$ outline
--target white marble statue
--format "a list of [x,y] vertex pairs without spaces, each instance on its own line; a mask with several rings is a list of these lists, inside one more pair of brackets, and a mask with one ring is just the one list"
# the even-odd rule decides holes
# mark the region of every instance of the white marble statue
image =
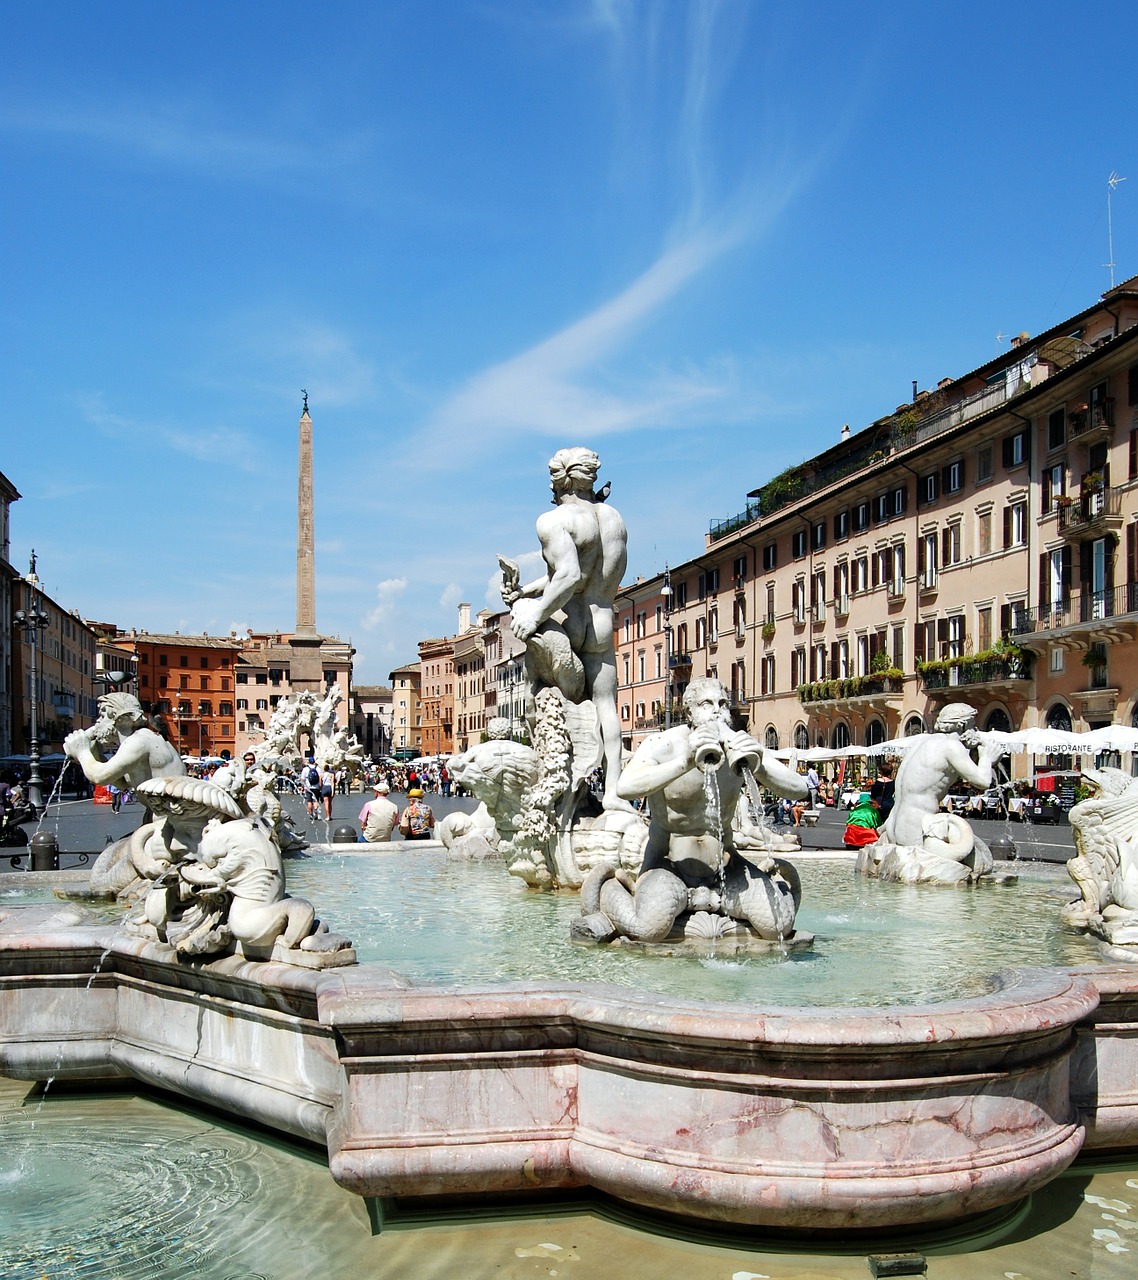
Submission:
[[170,944],[182,956],[214,956],[238,950],[249,958],[274,959],[318,968],[355,962],[350,942],[317,923],[311,903],[286,895],[283,864],[270,822],[245,813],[231,791],[213,780],[183,777],[156,777],[138,785],[139,798],[157,818],[141,850],[147,885],[138,911],[126,921],[127,930]]
[[975,730],[976,711],[967,703],[950,703],[941,710],[931,733],[905,752],[898,770],[895,785],[895,803],[877,841],[859,850],[857,868],[865,874],[893,881],[955,884],[974,881],[991,872],[993,864],[991,853],[964,818],[940,809],[945,797],[963,781],[983,790],[991,784],[993,765],[1004,752],[1004,747]]
[[534,785],[541,774],[541,764],[536,751],[532,747],[512,741],[509,736],[510,724],[506,718],[495,717],[487,725],[487,740],[448,760],[448,768],[453,780],[471,792],[481,803],[472,815],[453,814],[443,819],[440,837],[448,847],[454,847],[456,842],[475,832],[500,849],[509,862],[526,794]]
[[1138,961],[1138,779],[1115,768],[1084,770],[1084,781],[1094,787],[1097,793],[1073,806],[1068,814],[1078,854],[1066,864],[1080,891],[1080,899],[1064,908],[1060,916],[1066,924],[1091,931],[1109,944],[1114,958]]
[[[127,692],[110,692],[98,698],[99,717],[92,726],[71,732],[63,742],[64,753],[79,764],[88,780],[96,786],[114,786],[137,793],[139,785],[155,777],[177,777],[185,774],[185,765],[175,747],[149,726],[139,700]],[[143,849],[152,829],[147,813],[139,830],[107,846],[93,865],[90,881],[92,892],[111,897],[138,885],[148,874],[143,868],[148,865]]]
[[605,504],[608,486],[599,492],[594,489],[600,463],[597,454],[584,447],[560,449],[549,462],[555,507],[538,518],[536,529],[547,572],[529,584],[521,585],[515,565],[500,557],[504,578],[503,599],[511,611],[511,629],[527,646],[527,674],[533,696],[541,687],[556,687],[568,702],[591,701],[599,728],[604,772],[604,808],[627,809],[617,790],[621,764],[620,726],[616,701],[617,678],[613,632],[613,603],[626,566],[627,528],[618,512]]
[[338,707],[344,696],[338,685],[331,684],[322,700],[312,692],[305,690],[280,700],[264,732],[264,741],[258,744],[256,751],[258,760],[276,762],[288,769],[299,768],[311,752],[318,768],[336,771],[344,767],[354,775],[362,766],[363,746],[338,723]]
[[762,831],[741,819],[744,768],[778,793],[792,798],[806,798],[805,780],[765,752],[752,736],[732,729],[728,692],[717,679],[696,679],[685,690],[684,705],[688,722],[648,737],[622,771],[619,792],[626,799],[647,795],[650,813],[648,837],[638,878],[605,863],[590,871],[582,887],[582,916],[574,925],[574,936],[602,941],[617,935],[648,942],[661,942],[676,929],[690,937],[718,937],[749,929],[762,940],[779,941],[791,937],[800,893],[794,868],[767,855]]

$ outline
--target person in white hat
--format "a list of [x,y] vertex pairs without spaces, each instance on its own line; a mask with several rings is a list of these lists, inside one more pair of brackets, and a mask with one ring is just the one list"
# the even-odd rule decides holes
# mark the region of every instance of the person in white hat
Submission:
[[386,781],[380,779],[372,786],[376,797],[365,803],[360,812],[358,820],[362,830],[362,839],[368,843],[389,841],[398,818],[398,809],[387,798],[389,787]]

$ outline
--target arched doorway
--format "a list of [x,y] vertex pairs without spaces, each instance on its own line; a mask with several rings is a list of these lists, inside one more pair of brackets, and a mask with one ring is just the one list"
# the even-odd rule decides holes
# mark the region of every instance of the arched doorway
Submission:
[[772,725],[766,728],[764,740],[765,749],[775,751],[779,749],[779,738],[777,730]]
[[869,721],[866,726],[865,733],[865,746],[870,747],[878,745],[886,740],[885,728],[881,720],[875,718]]
[[[1068,732],[1073,732],[1073,724],[1070,708],[1061,701],[1054,704],[1047,713],[1046,720],[1046,726],[1050,729]],[[1048,755],[1045,762],[1046,768],[1064,772],[1073,770],[1073,759],[1070,755],[1057,753]]]
[[984,723],[984,732],[1012,733],[1013,729],[1010,718],[1006,711],[1001,708],[995,708],[989,714]]
[[847,724],[843,721],[839,721],[835,726],[832,732],[831,739],[831,749],[840,750],[847,748],[851,745],[851,736]]
[[809,735],[805,724],[800,722],[794,729],[794,748],[799,751],[805,751],[809,749]]
[[917,736],[925,732],[925,726],[921,715],[913,714],[906,720],[903,732],[903,736],[908,737]]

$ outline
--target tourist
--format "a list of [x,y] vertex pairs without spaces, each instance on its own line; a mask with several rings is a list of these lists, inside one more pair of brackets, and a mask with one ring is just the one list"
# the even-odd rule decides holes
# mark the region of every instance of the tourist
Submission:
[[435,818],[430,806],[423,802],[423,791],[418,787],[411,787],[408,792],[408,804],[399,819],[399,829],[405,840],[431,839],[435,824]]
[[322,801],[325,820],[330,823],[332,819],[332,802],[335,786],[335,773],[331,768],[325,767],[320,774],[320,797]]
[[819,796],[820,784],[820,777],[817,770],[812,763],[808,769],[806,775],[806,782],[808,793],[809,807],[812,809],[817,809]]
[[884,765],[879,769],[878,778],[882,785],[881,804],[881,820],[883,824],[888,818],[894,806],[895,798],[895,783],[893,775],[893,769],[891,765]]
[[862,792],[850,811],[842,843],[851,848],[860,848],[877,840],[881,821],[881,783],[875,783],[871,792]]
[[373,784],[375,798],[367,802],[361,810],[358,818],[361,828],[361,840],[370,843],[389,841],[398,818],[398,809],[388,798],[390,788],[385,780],[380,779]]
[[315,820],[317,816],[317,811],[321,796],[321,774],[315,763],[314,757],[310,756],[303,775],[303,781],[305,792],[306,809],[309,818]]

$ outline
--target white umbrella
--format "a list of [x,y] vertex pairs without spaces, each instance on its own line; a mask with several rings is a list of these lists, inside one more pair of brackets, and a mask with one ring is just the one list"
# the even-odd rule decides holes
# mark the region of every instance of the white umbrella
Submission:
[[1093,749],[1096,753],[1106,751],[1129,752],[1138,751],[1138,729],[1121,725],[1113,724],[1089,732],[1084,736],[1088,744],[1093,743]]

